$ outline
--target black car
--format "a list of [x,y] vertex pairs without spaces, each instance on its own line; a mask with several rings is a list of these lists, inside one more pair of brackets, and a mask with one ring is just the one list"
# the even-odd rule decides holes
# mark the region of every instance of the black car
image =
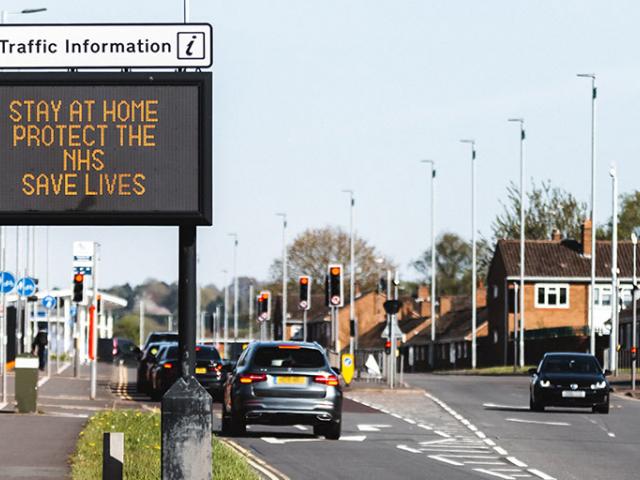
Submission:
[[164,344],[159,350],[156,356],[156,362],[150,368],[149,377],[150,388],[148,392],[153,400],[159,400],[164,394],[173,384],[179,378],[179,370],[178,359],[179,357],[177,344]]
[[229,363],[222,360],[218,351],[215,347],[208,345],[196,345],[195,377],[199,382],[210,394],[215,399],[221,397],[223,391],[224,383],[229,372]]
[[296,424],[313,425],[314,435],[321,435],[329,439],[339,439],[341,432],[342,408],[342,392],[339,379],[335,371],[331,369],[323,348],[316,343],[286,342],[255,342],[250,344],[240,357],[236,367],[225,383],[222,424],[223,433],[239,435],[245,433],[247,424],[291,425]]
[[156,356],[161,346],[166,344],[164,342],[150,342],[143,351],[137,369],[137,391],[141,393],[147,393],[150,386],[150,377],[149,375],[151,367],[157,360]]
[[530,409],[534,411],[543,411],[548,406],[585,407],[592,408],[592,412],[609,413],[609,401],[610,385],[606,378],[609,372],[602,369],[598,361],[593,355],[577,353],[546,353],[538,368],[529,370],[532,375],[530,387]]
[[148,335],[144,345],[142,348],[143,352],[147,350],[150,344],[155,343],[166,343],[164,342],[173,343],[177,343],[179,338],[178,332],[164,332],[152,332]]

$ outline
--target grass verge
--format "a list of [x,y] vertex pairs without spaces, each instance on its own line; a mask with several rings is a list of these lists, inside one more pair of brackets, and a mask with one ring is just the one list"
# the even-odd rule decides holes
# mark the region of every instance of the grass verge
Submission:
[[[128,480],[159,480],[161,459],[160,454],[161,435],[160,430],[160,414],[142,412],[131,410],[101,412],[91,417],[85,428],[80,434],[75,452],[71,459],[72,473],[72,480],[93,480],[100,479],[102,474],[102,441],[103,431],[125,432],[125,455],[124,478]],[[251,480],[259,478],[243,458],[214,437],[213,442],[213,479],[247,479]]]
[[495,376],[506,375],[504,376],[513,375],[527,375],[529,368],[535,368],[534,364],[529,366],[518,367],[514,370],[513,366],[499,366],[478,368],[474,369],[452,370],[441,370],[433,372],[436,374],[461,375],[480,375]]

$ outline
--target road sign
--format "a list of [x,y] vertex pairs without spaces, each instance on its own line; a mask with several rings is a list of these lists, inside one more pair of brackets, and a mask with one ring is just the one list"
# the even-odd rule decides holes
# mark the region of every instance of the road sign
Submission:
[[351,354],[342,354],[341,361],[341,374],[346,384],[349,385],[353,379],[355,367],[354,363],[354,356]]
[[35,282],[32,278],[28,277],[24,277],[19,279],[16,285],[16,290],[20,296],[30,296],[34,294],[36,290],[36,286]]
[[15,277],[9,272],[5,271],[0,273],[0,291],[3,293],[10,293],[15,287]]
[[42,299],[42,305],[48,310],[50,310],[56,306],[57,302],[56,298],[52,296],[48,295]]
[[0,224],[106,225],[177,225],[186,223],[210,225],[212,220],[211,129],[211,74],[206,72],[162,73],[151,72],[139,73],[47,73],[0,73],[0,111],[5,112],[0,121]]
[[193,67],[204,68],[212,66],[212,27],[208,24],[183,24],[36,24],[4,25],[0,26],[4,43],[0,53],[0,65],[7,69],[60,68],[117,68],[121,67],[144,68],[178,68]]

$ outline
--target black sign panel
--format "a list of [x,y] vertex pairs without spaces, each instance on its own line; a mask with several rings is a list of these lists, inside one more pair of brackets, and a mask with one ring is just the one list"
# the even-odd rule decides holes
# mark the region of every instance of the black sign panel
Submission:
[[95,224],[131,225],[140,224],[174,225],[192,223],[209,226],[212,221],[211,78],[211,73],[10,73],[0,75],[0,224],[90,225]]

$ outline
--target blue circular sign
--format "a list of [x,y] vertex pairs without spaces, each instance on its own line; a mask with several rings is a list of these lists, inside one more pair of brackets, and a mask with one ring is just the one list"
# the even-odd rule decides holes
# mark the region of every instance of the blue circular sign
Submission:
[[0,273],[0,291],[3,293],[10,293],[15,287],[15,277],[9,272],[5,271]]
[[49,310],[55,307],[57,303],[57,301],[55,297],[48,295],[42,299],[42,304],[45,308]]
[[32,278],[28,277],[24,277],[19,279],[16,285],[16,288],[19,295],[24,296],[30,296],[34,294],[36,290],[36,286],[35,282]]

